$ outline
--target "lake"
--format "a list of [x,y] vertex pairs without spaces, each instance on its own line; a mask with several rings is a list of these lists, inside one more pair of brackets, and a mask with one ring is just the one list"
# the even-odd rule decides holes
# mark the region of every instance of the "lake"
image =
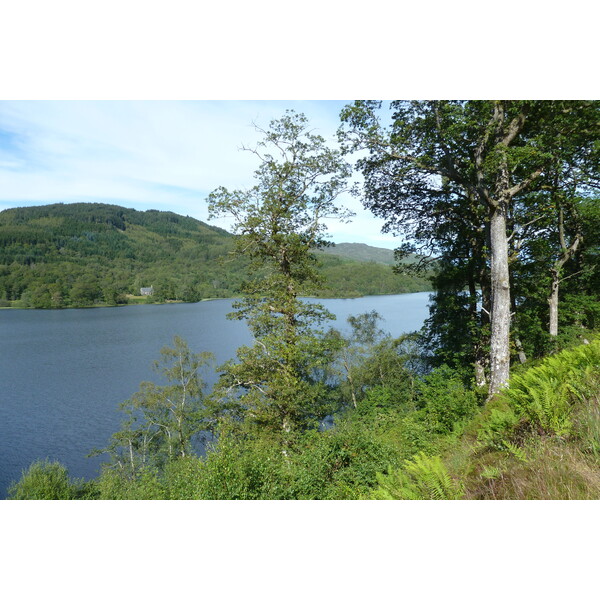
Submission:
[[[216,300],[190,304],[143,305],[108,308],[52,310],[0,310],[0,326],[2,349],[0,365],[0,498],[5,498],[8,484],[20,478],[22,471],[37,459],[49,458],[64,463],[72,477],[96,477],[104,457],[85,458],[91,449],[106,447],[111,434],[119,429],[123,417],[117,409],[119,404],[136,392],[142,380],[162,381],[154,376],[151,365],[159,356],[160,349],[178,335],[185,339],[194,352],[209,351],[215,353],[217,365],[234,357],[236,348],[253,341],[245,322],[226,320],[226,314],[231,311],[232,300]],[[374,310],[384,317],[381,327],[394,336],[419,329],[427,317],[429,292],[391,296],[375,296],[352,299],[318,300],[338,318],[331,325],[347,331],[346,317]],[[205,378],[210,385],[216,376],[212,371]]]

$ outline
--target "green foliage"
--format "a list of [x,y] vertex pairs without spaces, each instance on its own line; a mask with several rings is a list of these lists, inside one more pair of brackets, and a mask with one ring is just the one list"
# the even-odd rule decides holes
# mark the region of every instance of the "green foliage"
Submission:
[[235,221],[237,255],[246,257],[250,264],[250,272],[242,287],[244,299],[234,304],[236,311],[229,318],[246,319],[256,341],[253,347],[239,347],[237,354],[238,361],[225,363],[216,392],[232,402],[238,401],[246,419],[285,436],[296,429],[313,425],[329,411],[328,388],[321,375],[336,348],[336,342],[318,329],[323,322],[334,317],[322,305],[302,301],[299,294],[322,287],[314,251],[325,245],[323,220],[327,218],[345,219],[349,214],[335,205],[337,196],[347,190],[350,168],[340,157],[340,153],[327,147],[323,138],[310,132],[304,116],[289,112],[282,119],[272,122],[255,152],[262,162],[255,172],[256,185],[248,191],[229,191],[222,187],[211,193],[208,199],[210,216],[232,216]]
[[417,384],[417,400],[423,411],[425,420],[431,431],[437,434],[444,434],[449,433],[455,428],[473,416],[477,408],[477,398],[474,392],[466,388],[462,380],[456,372],[446,365],[444,365],[423,378]]
[[377,474],[379,487],[371,492],[371,499],[390,500],[396,499],[405,500],[455,500],[463,497],[464,491],[462,484],[452,479],[439,456],[428,457],[423,453],[419,453],[411,460],[405,461],[402,469],[390,469],[388,474]]
[[493,466],[487,466],[481,471],[480,476],[486,479],[497,479],[502,473],[501,469],[497,467]]
[[[313,294],[317,297],[353,297],[361,295],[374,295],[408,293],[427,291],[433,289],[428,275],[396,273],[391,266],[372,262],[368,263],[326,254],[324,255],[317,253],[320,263],[319,270],[324,280],[324,287],[320,290],[303,289],[303,295]],[[381,250],[374,247],[372,250]]]
[[[140,287],[154,286],[154,295],[143,298],[143,302],[198,301],[204,298],[234,297],[240,294],[247,262],[243,256],[232,260],[230,256],[236,238],[222,229],[207,225],[193,218],[155,210],[142,211],[98,203],[74,203],[10,209],[0,212],[0,301],[0,305],[27,308],[58,308],[139,303]],[[323,256],[323,264],[319,269],[328,280],[328,289],[321,294],[339,297],[381,293],[396,293],[427,290],[430,286],[425,279],[394,276],[390,267],[382,264],[371,265],[334,256]],[[301,293],[310,294],[311,286],[304,286]]]
[[364,398],[358,405],[356,409],[349,409],[344,413],[342,421],[347,423],[360,432],[369,432],[372,437],[396,449],[397,459],[406,459],[421,451],[430,452],[434,449],[436,436],[428,425],[426,421],[422,410],[417,410],[413,401],[413,395],[409,385],[401,391],[394,387],[380,386],[374,386],[368,390]]
[[164,486],[160,479],[156,470],[148,468],[139,469],[135,477],[130,477],[122,471],[118,471],[107,468],[103,468],[100,476],[95,482],[95,487],[98,499],[105,500],[154,500],[167,499],[167,494]]
[[105,469],[97,482],[97,492],[101,498],[140,499],[347,499],[363,497],[376,483],[376,473],[383,470],[390,464],[397,465],[405,454],[398,446],[393,436],[386,436],[387,427],[371,428],[367,426],[367,416],[356,420],[350,415],[339,420],[334,428],[325,431],[311,430],[296,433],[285,447],[281,446],[278,436],[262,429],[250,434],[245,430],[223,428],[204,458],[190,457],[171,459],[161,470],[140,468],[133,479],[121,470]]
[[195,456],[189,456],[168,462],[163,471],[161,480],[165,495],[165,499],[184,500],[190,500],[197,499],[202,497],[202,474],[203,460]]
[[511,407],[508,405],[501,408],[492,408],[490,413],[477,432],[477,439],[486,447],[501,450],[505,449],[505,441],[518,423],[519,419]]
[[[394,446],[349,423],[342,423],[334,429],[321,432],[314,430],[298,434],[290,445],[284,450],[272,439],[264,435],[245,437],[223,436],[192,475],[192,481],[185,479],[180,488],[189,493],[189,497],[208,499],[343,499],[358,498],[376,484],[376,472],[382,470],[390,463],[397,464],[398,454]],[[169,472],[186,464],[179,461],[169,467]]]
[[186,342],[178,336],[174,336],[173,347],[161,348],[161,360],[154,362],[154,369],[166,379],[169,384],[160,386],[150,382],[141,382],[139,391],[120,406],[121,410],[128,416],[120,431],[113,434],[111,442],[105,450],[96,450],[92,454],[109,453],[111,466],[130,479],[135,479],[139,472],[146,472],[148,467],[161,468],[169,461],[179,457],[183,458],[191,454],[193,437],[215,426],[216,408],[205,397],[203,391],[204,385],[200,372],[212,358],[211,353],[192,353]]
[[489,349],[489,321],[484,311],[478,309],[477,304],[487,302],[483,292],[475,287],[475,270],[480,277],[481,266],[479,257],[463,266],[457,265],[455,260],[449,259],[438,261],[438,267],[431,281],[436,291],[431,297],[430,314],[424,325],[422,333],[424,348],[427,352],[429,365],[434,368],[447,365],[460,374],[464,382],[471,382],[474,377],[474,366],[476,361],[485,366]]
[[524,463],[528,463],[529,459],[522,448],[513,443],[508,440],[504,440],[503,442],[506,449],[511,455],[519,461]]
[[421,412],[414,411],[406,415],[399,423],[395,432],[397,441],[405,459],[419,452],[424,452],[429,453],[434,451],[436,443],[436,437],[428,426]]
[[298,454],[296,460],[297,477],[295,482],[298,498],[345,499],[358,498],[376,484],[376,473],[391,463],[397,464],[399,457],[397,449],[381,436],[375,436],[367,430],[356,427],[351,423],[339,423],[334,430],[323,432],[315,437],[311,446],[306,445],[304,451]]
[[239,439],[228,436],[223,436],[213,451],[208,453],[200,469],[195,492],[197,498],[206,499],[250,500],[259,499],[291,499],[284,456],[278,445],[261,438]]
[[395,265],[395,258],[394,251],[390,249],[380,248],[374,248],[362,243],[340,243],[323,248],[322,251],[328,255],[338,256],[342,258],[350,258],[354,260],[367,263],[371,266],[375,264],[383,264],[391,266]]
[[519,411],[523,414],[534,424],[539,425],[546,433],[562,436],[569,435],[572,426],[571,415],[572,409],[569,399],[569,384],[555,377],[554,373],[548,366],[537,367],[537,372],[533,373],[528,372],[524,382],[521,377],[516,377],[510,390],[506,392],[508,396],[514,403]]
[[134,300],[127,295],[139,295],[141,287],[154,286],[155,292],[154,300],[197,301],[204,297],[228,297],[238,293],[244,262],[240,261],[224,266],[217,261],[228,254],[233,244],[233,237],[222,229],[209,226],[192,218],[154,210],[142,212],[117,206],[93,203],[76,203],[12,209],[0,212],[0,294],[15,306],[41,308],[122,304]]
[[[566,292],[563,298],[559,315],[559,334],[556,343],[556,349],[566,349],[577,343],[581,343],[591,331],[600,330],[600,283],[592,293],[588,293],[579,281],[575,280],[574,285],[579,287],[579,293]],[[600,280],[600,264],[597,277]],[[600,220],[597,226],[600,230]],[[565,282],[565,288],[569,289]]]
[[86,497],[86,486],[82,480],[71,480],[65,467],[57,461],[40,460],[32,463],[30,467],[24,471],[20,480],[9,487],[8,498],[15,500],[71,500]]
[[512,377],[510,388],[504,391],[503,395],[511,401],[519,414],[547,433],[559,436],[566,436],[571,433],[573,425],[572,417],[574,400],[584,398],[587,390],[587,383],[597,370],[600,363],[600,339],[595,339],[592,343],[582,345],[547,358],[540,364]]

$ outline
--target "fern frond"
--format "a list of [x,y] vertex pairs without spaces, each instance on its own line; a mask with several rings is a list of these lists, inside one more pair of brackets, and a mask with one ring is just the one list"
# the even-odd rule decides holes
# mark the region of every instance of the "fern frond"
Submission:
[[509,441],[504,440],[504,445],[507,451],[521,462],[528,463],[530,459],[526,455],[523,449]]
[[388,475],[376,474],[379,486],[370,496],[374,499],[389,499],[422,500],[430,499],[441,500],[460,499],[464,494],[464,488],[462,484],[453,480],[439,456],[429,457],[422,452],[414,456],[412,460],[405,461],[403,470],[392,470]]

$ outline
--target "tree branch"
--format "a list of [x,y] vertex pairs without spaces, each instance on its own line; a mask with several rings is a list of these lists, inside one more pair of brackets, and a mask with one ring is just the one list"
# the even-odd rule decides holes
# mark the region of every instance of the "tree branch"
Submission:
[[511,198],[517,194],[522,191],[527,187],[541,175],[543,171],[543,168],[539,168],[528,177],[523,180],[518,184],[514,186],[507,191],[508,196]]

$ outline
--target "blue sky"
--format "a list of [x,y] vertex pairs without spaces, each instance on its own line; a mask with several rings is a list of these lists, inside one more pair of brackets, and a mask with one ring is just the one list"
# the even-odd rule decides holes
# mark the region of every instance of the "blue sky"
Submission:
[[[253,173],[257,165],[255,156],[240,149],[242,145],[251,146],[260,139],[252,124],[266,127],[271,119],[280,117],[288,108],[305,113],[316,131],[334,145],[340,110],[348,101],[0,101],[0,209],[57,202],[105,202],[142,210],[151,208],[172,211],[207,221],[206,196],[221,184],[231,190],[252,186]],[[358,199],[345,196],[339,200],[357,214],[349,224],[328,223],[331,239],[336,242],[361,242],[376,246],[393,248],[399,245],[397,238],[380,233],[382,222],[363,209]],[[228,229],[231,223],[223,219],[212,223]]]

